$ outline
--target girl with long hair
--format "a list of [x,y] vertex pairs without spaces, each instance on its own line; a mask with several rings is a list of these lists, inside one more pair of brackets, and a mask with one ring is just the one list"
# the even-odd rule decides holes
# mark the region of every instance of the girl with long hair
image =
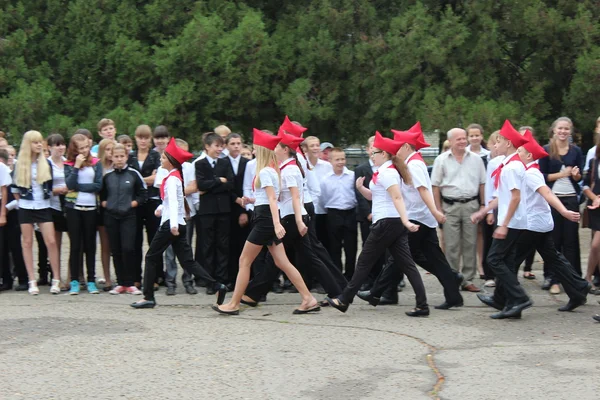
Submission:
[[159,230],[154,237],[146,254],[143,287],[144,298],[130,305],[134,308],[154,308],[156,304],[153,285],[157,272],[157,268],[161,266],[163,255],[169,246],[172,246],[179,262],[189,275],[194,275],[213,285],[214,290],[217,294],[217,304],[222,304],[228,288],[223,284],[218,282],[203,268],[194,259],[191,247],[187,241],[185,217],[189,212],[189,207],[185,199],[182,164],[194,155],[178,147],[174,138],[172,138],[161,156],[161,165],[169,174],[161,181],[160,194],[163,203],[155,211],[157,217],[161,217]]
[[19,204],[19,222],[21,229],[23,254],[29,281],[29,293],[33,295],[39,294],[39,290],[35,279],[33,265],[33,244],[34,224],[37,224],[41,232],[48,251],[53,277],[50,291],[53,295],[60,293],[60,281],[59,258],[54,231],[50,200],[52,193],[52,169],[50,163],[46,160],[43,150],[43,138],[40,132],[34,131],[29,131],[24,134],[16,166],[13,192]]
[[[100,206],[97,219],[101,250],[101,259],[105,281],[103,291],[110,291],[113,285],[112,283],[110,271],[110,258],[111,254],[110,245],[108,234],[104,224],[104,208]],[[98,158],[101,165],[102,166],[103,176],[112,171],[113,167],[112,155],[114,147],[116,143],[113,139],[102,139],[98,146]]]
[[[579,196],[581,189],[578,183],[582,178],[582,172],[584,165],[584,157],[580,148],[569,141],[573,131],[573,123],[568,117],[560,117],[554,121],[550,129],[552,136],[549,144],[543,147],[550,156],[539,159],[539,166],[547,184],[568,210],[573,211],[579,211]],[[581,275],[581,267],[579,237],[579,224],[566,219],[552,207],[552,213],[554,222],[553,237],[556,249],[564,255],[577,272]],[[558,280],[554,278],[549,270],[544,265],[544,275],[545,281],[541,289],[550,290],[551,295],[560,293],[560,288]]]
[[53,134],[47,137],[48,148],[50,152],[50,156],[48,159],[52,168],[53,181],[51,202],[52,214],[55,232],[55,236],[58,252],[58,259],[60,267],[62,240],[63,232],[67,232],[67,223],[64,212],[64,197],[68,191],[66,184],[64,172],[64,165],[66,149],[66,142],[62,135],[58,134]]
[[69,263],[71,275],[70,295],[78,295],[80,291],[79,273],[80,269],[80,254],[82,250],[85,254],[85,258],[87,270],[87,289],[89,294],[99,294],[95,281],[96,234],[97,218],[97,200],[102,184],[102,166],[97,159],[92,157],[90,150],[90,140],[82,134],[76,134],[71,137],[67,153],[67,160],[64,167],[66,183],[69,190],[65,198],[68,234],[70,239],[70,252]]
[[412,179],[405,161],[396,155],[401,147],[402,143],[382,137],[380,133],[376,132],[371,154],[374,165],[378,166],[378,170],[374,174],[368,189],[364,185],[364,176],[356,179],[356,188],[363,196],[372,201],[372,216],[373,224],[369,235],[358,258],[357,263],[353,276],[341,295],[335,298],[326,298],[330,305],[342,312],[346,312],[353,299],[368,276],[371,269],[385,251],[389,250],[394,259],[394,268],[401,268],[413,287],[416,298],[416,307],[405,314],[412,317],[423,316],[428,316],[430,312],[422,279],[411,256],[408,240],[408,233],[419,231],[419,226],[409,221],[401,190],[403,184],[412,185]]
[[[253,134],[254,144],[257,156],[256,169],[257,173],[253,183],[255,191],[254,212],[254,224],[242,251],[239,262],[239,269],[233,294],[230,302],[221,306],[217,305],[213,306],[214,310],[222,314],[231,315],[238,315],[240,303],[248,285],[251,265],[263,248],[267,247],[277,267],[282,270],[300,293],[302,300],[300,307],[293,312],[297,314],[303,314],[320,310],[317,300],[312,296],[301,276],[297,269],[291,264],[286,255],[282,240],[287,232],[280,220],[277,202],[282,187],[280,170],[274,151],[282,137],[274,136],[254,128]],[[302,224],[298,227],[305,232],[306,227]]]

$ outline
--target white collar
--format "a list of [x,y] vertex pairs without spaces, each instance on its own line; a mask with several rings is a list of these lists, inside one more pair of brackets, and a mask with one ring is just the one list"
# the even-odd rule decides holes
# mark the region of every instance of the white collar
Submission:
[[241,156],[241,152],[237,157],[233,157],[230,155],[227,156],[229,157],[231,161],[236,161],[236,163],[239,162]]
[[291,157],[287,159],[280,163],[279,167],[281,168],[284,165],[295,159]]
[[413,151],[406,159],[405,162],[408,162],[416,153],[417,155],[417,151]]
[[212,166],[215,161],[217,161],[217,160],[212,158],[206,154],[205,158],[206,158],[211,166]]
[[517,154],[516,150],[515,152],[509,155],[506,155],[504,160],[501,162],[505,165],[510,161],[515,154]]

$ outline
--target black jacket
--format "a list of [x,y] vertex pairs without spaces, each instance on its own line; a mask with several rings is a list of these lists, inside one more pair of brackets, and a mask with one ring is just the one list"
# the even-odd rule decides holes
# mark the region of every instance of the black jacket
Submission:
[[141,175],[137,170],[130,168],[127,166],[123,169],[115,169],[104,176],[103,180],[102,189],[100,193],[100,199],[107,202],[105,209],[107,214],[117,218],[126,216],[135,212],[131,206],[131,201],[138,201],[138,206],[143,204],[147,199],[147,191]]
[[[357,221],[362,222],[367,221],[368,215],[372,213],[372,202],[366,199],[355,187],[355,193],[357,201]],[[373,175],[372,168],[369,162],[367,162],[357,166],[354,171],[356,180],[360,177],[365,177],[364,184],[365,187],[368,188]]]
[[[129,156],[128,161],[128,165],[132,168],[140,172],[142,177],[145,178],[152,175],[153,172],[158,169],[161,165],[160,158],[160,154],[156,150],[151,149],[148,154],[140,169],[137,156],[138,154],[137,150],[132,151]],[[147,188],[147,198],[156,197],[160,197],[159,189],[150,184]]]
[[[224,213],[231,213],[232,193],[234,186],[234,181],[233,170],[229,158],[226,157],[217,159],[215,168],[210,165],[207,158],[195,162],[196,178],[198,190],[205,193],[200,195],[200,207],[197,215],[204,215]],[[227,178],[225,183],[220,181],[220,177]]]
[[233,176],[233,190],[231,191],[232,205],[232,217],[238,218],[242,213],[246,213],[246,210],[235,203],[235,199],[243,197],[243,183],[246,166],[248,161],[245,157],[240,157],[237,174],[235,174],[233,170],[233,166],[230,161],[231,168]]
[[[9,187],[13,188],[10,191],[15,188],[20,196],[20,198],[28,200],[33,200],[33,194],[31,186],[27,188],[17,186],[15,181],[16,177],[16,171],[15,173],[17,167],[15,165],[15,169],[12,173],[13,179],[13,184]],[[51,179],[43,183],[42,187],[44,195],[43,199],[48,199],[51,197],[52,193],[53,179],[52,181],[53,168],[49,160],[48,163],[50,170]]]

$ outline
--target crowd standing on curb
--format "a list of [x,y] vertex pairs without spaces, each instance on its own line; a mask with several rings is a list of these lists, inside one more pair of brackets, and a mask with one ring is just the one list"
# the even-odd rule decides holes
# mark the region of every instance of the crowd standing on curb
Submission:
[[[433,308],[443,310],[464,306],[462,291],[476,293],[481,302],[497,310],[492,319],[517,319],[534,304],[519,282],[519,267],[525,261],[523,279],[536,279],[531,267],[536,250],[544,261],[542,288],[558,295],[563,289],[570,299],[558,311],[571,311],[587,302],[588,294],[600,294],[600,164],[600,146],[592,147],[585,158],[580,148],[572,143],[573,124],[568,117],[560,117],[551,125],[549,145],[541,146],[534,137],[534,128],[525,125],[516,130],[508,120],[484,142],[484,128],[479,124],[448,130],[444,151],[434,160],[431,176],[419,150],[428,147],[419,122],[407,130],[393,130],[391,139],[377,132],[367,140],[368,162],[348,170],[344,150],[305,133],[308,129],[286,117],[276,132],[254,128],[252,145],[244,143],[241,135],[222,125],[202,135],[203,153],[194,160],[185,141],[171,137],[166,126],[138,125],[134,137],[119,135],[112,119],[102,119],[96,128],[102,140],[94,146],[92,132],[79,128],[67,141],[59,134],[44,136],[35,130],[24,133],[18,155],[0,131],[0,268],[3,290],[26,291],[39,296],[41,286],[50,286],[49,293],[100,294],[98,284],[111,295],[144,295],[132,308],[155,308],[155,292],[165,285],[167,295],[176,295],[178,264],[183,268],[181,280],[187,294],[196,295],[200,286],[216,298],[213,310],[225,315],[238,315],[242,304],[255,308],[269,293],[296,292],[302,299],[293,314],[316,313],[326,306],[346,313],[356,296],[374,306],[396,304],[406,276],[415,293],[415,307],[405,313],[411,317],[430,316],[430,308],[418,265],[439,280],[446,300]],[[580,263],[579,223],[593,231],[586,273]],[[63,264],[60,257],[64,231],[70,240],[69,260]],[[103,278],[96,278],[96,258],[99,238]],[[477,278],[488,288],[495,288],[492,296],[481,292]],[[38,247],[38,272],[34,267],[34,236]],[[145,256],[142,250],[144,234],[150,246]],[[68,265],[65,282],[61,280],[61,266]],[[357,256],[359,229],[364,245]],[[600,137],[600,117],[595,130],[596,142]],[[313,296],[314,292],[327,295],[321,302]],[[227,291],[233,294],[226,304]]]

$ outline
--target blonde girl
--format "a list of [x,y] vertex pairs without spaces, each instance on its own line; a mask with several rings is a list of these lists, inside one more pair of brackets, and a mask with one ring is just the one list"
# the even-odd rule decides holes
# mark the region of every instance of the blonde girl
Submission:
[[[100,207],[99,210],[99,215],[97,220],[100,239],[101,251],[101,260],[105,282],[104,291],[110,291],[113,285],[112,283],[110,271],[110,257],[111,255],[109,237],[104,225],[104,208]],[[102,166],[103,176],[112,171],[113,169],[112,153],[116,142],[112,139],[102,139],[98,146],[98,156],[99,162]]]

